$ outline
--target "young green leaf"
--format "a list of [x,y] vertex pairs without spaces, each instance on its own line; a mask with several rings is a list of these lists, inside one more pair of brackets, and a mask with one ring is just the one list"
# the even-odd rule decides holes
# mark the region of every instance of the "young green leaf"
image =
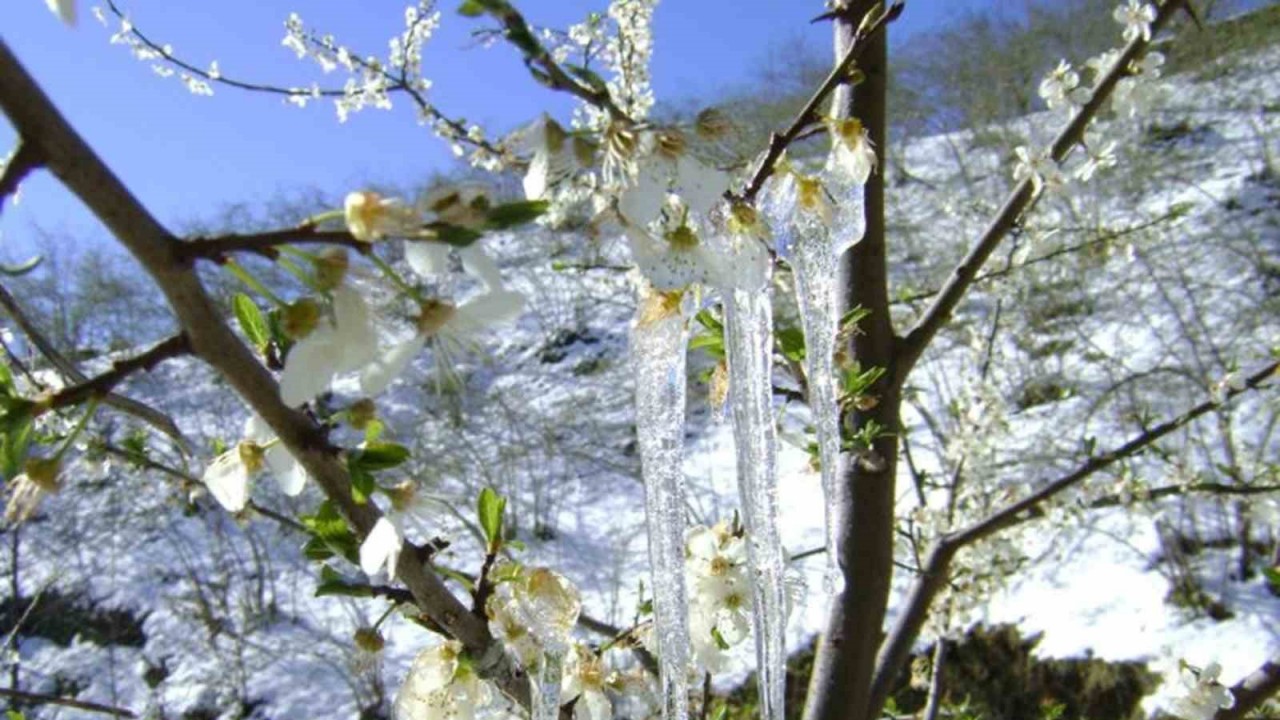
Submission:
[[488,552],[495,552],[500,547],[502,540],[502,526],[506,500],[496,493],[493,489],[486,487],[480,493],[477,504],[478,518],[488,544]]
[[348,466],[354,470],[358,468],[363,471],[372,473],[396,467],[404,463],[410,456],[410,451],[405,447],[396,443],[382,442],[367,443],[365,447],[351,452],[348,456]]
[[270,337],[267,324],[255,302],[244,293],[236,293],[232,300],[233,309],[239,324],[242,330],[254,346],[260,350],[265,348],[268,344]]

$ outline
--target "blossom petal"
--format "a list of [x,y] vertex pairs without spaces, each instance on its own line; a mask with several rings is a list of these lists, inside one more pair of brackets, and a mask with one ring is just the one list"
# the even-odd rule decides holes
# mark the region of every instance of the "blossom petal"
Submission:
[[361,569],[368,575],[375,575],[385,566],[388,570],[388,574],[393,577],[401,547],[401,539],[398,530],[386,517],[381,517],[375,524],[360,546],[359,555]]
[[335,363],[335,372],[349,372],[362,368],[376,357],[377,347],[377,336],[368,307],[363,298],[356,290],[347,286],[341,286],[333,292],[333,305],[336,328],[335,341],[341,354]]
[[471,299],[459,306],[447,324],[448,329],[455,333],[470,334],[491,326],[511,321],[518,317],[523,309],[525,300],[524,296],[518,292],[502,290],[483,294]]
[[234,513],[242,511],[247,504],[248,490],[248,472],[240,457],[238,449],[234,448],[217,457],[205,470],[202,480],[216,500],[227,510]]
[[460,249],[459,254],[464,270],[481,281],[488,291],[502,290],[503,280],[497,265],[478,243],[473,243]]
[[666,200],[667,188],[670,179],[667,165],[651,158],[639,166],[635,184],[622,193],[618,202],[619,212],[631,223],[643,226],[658,218],[660,212]]
[[408,365],[421,351],[425,345],[426,337],[416,333],[412,338],[391,348],[365,367],[360,376],[360,384],[363,393],[370,396],[380,395],[396,378],[402,375]]
[[414,242],[407,242],[404,247],[404,256],[407,263],[414,272],[421,276],[429,278],[445,273],[448,268],[448,262],[449,246],[443,243],[428,241],[418,241]]
[[305,469],[296,460],[285,446],[277,444],[268,448],[263,455],[267,466],[275,478],[282,493],[291,497],[299,495],[304,488],[308,475]]
[[75,26],[76,22],[76,0],[46,0],[46,4],[50,10],[60,17],[63,22],[69,26]]
[[710,211],[721,199],[730,186],[729,175],[688,155],[682,155],[676,162],[676,179],[677,191],[692,213],[701,215]]
[[291,407],[297,407],[311,400],[327,390],[335,372],[340,349],[334,346],[334,332],[328,328],[320,328],[294,345],[286,357],[283,371],[280,377],[281,400]]

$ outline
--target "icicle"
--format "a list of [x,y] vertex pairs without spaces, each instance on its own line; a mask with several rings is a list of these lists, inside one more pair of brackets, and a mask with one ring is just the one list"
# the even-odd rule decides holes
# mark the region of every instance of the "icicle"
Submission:
[[861,186],[855,186],[843,194],[848,198],[838,205],[834,229],[803,213],[793,217],[790,260],[795,276],[796,293],[805,338],[808,399],[817,434],[824,497],[826,568],[824,575],[824,589],[832,597],[843,591],[844,579],[838,556],[839,529],[841,525],[839,495],[840,422],[834,360],[841,313],[837,295],[840,255],[863,237],[865,225]]
[[686,393],[686,327],[678,296],[655,294],[642,300],[642,308],[631,336],[636,388],[637,434],[645,489],[647,526],[654,595],[655,635],[658,645],[664,720],[686,720],[688,713],[687,678],[690,648],[689,614],[684,569],[684,513],[685,505],[682,451],[684,436]]
[[842,592],[844,580],[838,559],[840,478],[838,472],[840,445],[840,424],[834,365],[835,346],[839,320],[836,292],[838,260],[827,233],[799,233],[790,258],[795,277],[795,288],[805,340],[808,401],[815,426],[818,442],[824,500],[826,564],[823,587],[830,596]]
[[772,311],[765,270],[763,283],[724,289],[726,338],[729,372],[729,399],[734,430],[740,495],[747,532],[749,561],[752,573],[753,626],[756,648],[762,720],[783,720],[786,670],[785,637],[786,611],[784,583],[785,558],[780,536],[776,478],[776,434],[772,405]]
[[531,720],[559,720],[561,684],[565,647],[562,643],[545,650],[533,684],[534,696],[532,705]]

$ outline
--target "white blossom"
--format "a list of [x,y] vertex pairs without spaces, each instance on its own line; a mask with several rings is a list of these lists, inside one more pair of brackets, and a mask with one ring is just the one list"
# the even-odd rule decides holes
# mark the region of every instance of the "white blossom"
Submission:
[[202,476],[202,481],[220,505],[230,512],[236,513],[241,511],[247,506],[249,478],[263,468],[264,450],[254,442],[242,441],[213,460],[205,470]]
[[567,655],[561,687],[561,703],[565,704],[575,700],[573,717],[577,720],[611,720],[613,713],[612,704],[604,691],[609,678],[602,658],[580,643],[575,643]]
[[877,162],[875,149],[866,129],[857,118],[848,118],[842,119],[828,118],[826,122],[832,136],[832,147],[826,163],[826,171],[841,180],[842,184],[862,185],[866,183]]
[[335,375],[360,369],[373,361],[377,351],[377,336],[372,324],[368,308],[360,294],[348,286],[341,286],[333,291],[332,319],[325,319],[309,334],[293,345],[285,359],[284,369],[280,377],[281,396],[286,405],[295,407],[307,402],[327,390]]
[[263,458],[267,467],[276,479],[281,492],[288,496],[297,496],[302,490],[308,477],[306,470],[296,460],[289,451],[275,436],[269,425],[259,416],[255,414],[246,420],[244,428],[244,438],[265,449]]
[[76,7],[76,0],[45,0],[47,7],[65,23],[69,26],[75,26],[77,18]]
[[1115,21],[1125,26],[1123,33],[1124,40],[1129,43],[1140,37],[1145,41],[1151,41],[1151,24],[1156,18],[1156,10],[1151,4],[1140,0],[1127,0],[1126,4],[1116,7],[1112,14]]
[[387,236],[416,234],[421,227],[421,219],[415,211],[397,199],[383,197],[377,193],[369,191],[350,192],[344,200],[344,218],[348,231],[358,240],[369,243],[379,240]]
[[667,201],[668,192],[677,194],[690,212],[697,216],[703,216],[717,204],[730,186],[729,174],[702,162],[689,151],[683,135],[674,130],[645,132],[641,135],[634,176],[630,184],[618,198],[618,210],[629,223],[643,227],[657,219]]
[[360,567],[368,575],[373,576],[385,568],[389,577],[394,578],[398,559],[402,544],[401,532],[392,521],[385,516],[380,517],[361,544],[359,550]]
[[1047,150],[1035,154],[1025,146],[1019,146],[1014,149],[1017,160],[1014,167],[1013,176],[1016,183],[1027,179],[1031,181],[1034,192],[1038,194],[1045,189],[1055,189],[1064,185],[1064,179],[1058,165],[1049,154]]
[[1213,661],[1198,672],[1184,672],[1182,678],[1185,694],[1173,703],[1172,713],[1184,720],[1212,720],[1218,710],[1232,708],[1236,701],[1230,690],[1218,681],[1222,666]]
[[1079,74],[1063,59],[1057,67],[1042,80],[1039,86],[1039,93],[1050,109],[1056,109],[1060,107],[1072,108],[1077,98],[1074,91],[1078,89],[1079,81]]

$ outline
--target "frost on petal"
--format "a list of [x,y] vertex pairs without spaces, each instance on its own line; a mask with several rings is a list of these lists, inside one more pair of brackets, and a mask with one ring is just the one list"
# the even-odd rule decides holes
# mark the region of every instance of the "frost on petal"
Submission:
[[700,242],[688,248],[675,246],[671,243],[653,238],[648,233],[633,227],[627,227],[626,233],[630,243],[634,262],[656,290],[667,291],[683,289],[694,283],[708,284],[712,277],[711,258]]
[[347,372],[359,369],[371,362],[376,355],[377,343],[377,334],[372,322],[368,307],[363,298],[358,292],[348,286],[341,286],[333,292],[333,306],[336,329],[334,340],[340,352],[340,357],[334,360],[335,372]]
[[76,0],[46,0],[46,4],[51,12],[55,13],[63,22],[69,26],[75,26],[76,22]]
[[281,400],[291,407],[300,406],[326,391],[336,371],[336,364],[342,349],[335,346],[333,330],[322,327],[295,344],[286,356],[283,371],[280,377]]
[[503,281],[497,265],[478,243],[473,243],[460,249],[459,253],[464,271],[480,280],[488,291],[502,290]]
[[202,480],[216,500],[227,510],[234,513],[242,511],[247,504],[248,486],[248,470],[242,461],[238,448],[234,448],[218,456],[205,470]]
[[386,517],[381,517],[375,524],[360,546],[359,555],[361,569],[368,575],[374,575],[386,566],[389,576],[394,576],[397,562],[401,547],[401,539],[398,530]]
[[448,323],[449,329],[456,333],[474,333],[484,328],[511,321],[518,317],[523,309],[525,300],[522,294],[512,291],[497,291],[483,294],[468,301],[459,306]]
[[578,701],[574,707],[574,715],[576,720],[612,720],[612,706],[605,694],[598,690],[587,690],[580,695]]
[[378,396],[397,378],[403,374],[408,365],[421,351],[425,345],[426,337],[416,333],[412,338],[389,349],[365,367],[360,376],[360,384],[363,393],[370,396]]
[[405,260],[413,271],[419,275],[428,278],[445,273],[448,268],[449,245],[442,243],[428,241],[406,242],[404,249]]
[[639,166],[635,184],[622,193],[619,199],[619,212],[631,223],[643,227],[658,217],[665,202],[669,180],[668,166],[664,162],[652,159]]
[[676,163],[676,182],[678,193],[693,214],[703,215],[710,211],[721,199],[730,186],[730,178],[728,174],[706,164],[687,154],[680,156]]

